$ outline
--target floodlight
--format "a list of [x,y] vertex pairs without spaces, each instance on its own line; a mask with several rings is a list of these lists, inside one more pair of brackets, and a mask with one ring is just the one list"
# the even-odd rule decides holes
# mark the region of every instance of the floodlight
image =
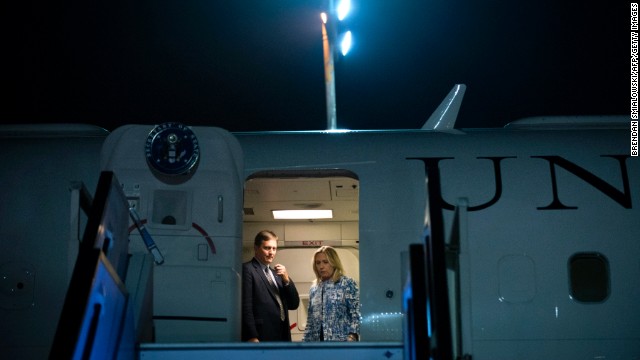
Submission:
[[338,20],[342,21],[348,14],[350,10],[351,4],[350,0],[344,0],[340,1],[337,8],[337,12]]
[[352,36],[351,31],[347,31],[343,36],[341,42],[340,41],[341,52],[344,57],[349,51],[351,47],[352,43]]

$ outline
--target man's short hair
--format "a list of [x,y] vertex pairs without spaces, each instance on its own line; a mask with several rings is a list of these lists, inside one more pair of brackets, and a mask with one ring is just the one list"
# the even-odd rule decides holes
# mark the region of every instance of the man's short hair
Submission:
[[254,240],[254,247],[260,247],[264,241],[271,240],[278,240],[278,238],[274,232],[269,230],[261,230],[263,231],[258,232]]

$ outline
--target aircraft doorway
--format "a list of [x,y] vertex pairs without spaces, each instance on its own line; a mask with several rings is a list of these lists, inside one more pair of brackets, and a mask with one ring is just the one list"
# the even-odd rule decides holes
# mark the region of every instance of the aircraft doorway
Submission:
[[[309,288],[315,276],[312,269],[312,259],[314,251],[325,244],[336,248],[347,275],[353,278],[360,284],[359,267],[359,181],[357,175],[351,171],[338,169],[313,169],[311,170],[273,170],[256,172],[246,179],[244,189],[244,204],[242,262],[250,261],[254,254],[253,243],[255,235],[260,231],[266,229],[273,231],[279,238],[278,249],[275,262],[285,265],[299,292],[301,303],[298,309],[289,313],[293,341],[301,341],[306,324]],[[331,210],[331,217],[320,219],[275,219],[272,210]]]

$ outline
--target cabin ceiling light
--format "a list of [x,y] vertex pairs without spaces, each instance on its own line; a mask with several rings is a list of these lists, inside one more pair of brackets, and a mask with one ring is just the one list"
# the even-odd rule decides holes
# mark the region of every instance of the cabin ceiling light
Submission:
[[280,219],[329,219],[333,218],[332,210],[272,210],[273,218],[277,220]]

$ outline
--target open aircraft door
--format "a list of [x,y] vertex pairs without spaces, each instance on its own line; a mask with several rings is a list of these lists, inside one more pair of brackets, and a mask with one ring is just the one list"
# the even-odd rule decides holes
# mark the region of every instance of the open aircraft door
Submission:
[[239,143],[229,132],[215,127],[189,127],[179,123],[165,123],[156,126],[130,125],[118,128],[107,137],[101,152],[101,169],[115,172],[120,181],[130,206],[134,211],[131,219],[129,252],[133,254],[150,252],[154,255],[153,286],[152,307],[156,342],[226,342],[240,340],[240,300],[243,158]]

